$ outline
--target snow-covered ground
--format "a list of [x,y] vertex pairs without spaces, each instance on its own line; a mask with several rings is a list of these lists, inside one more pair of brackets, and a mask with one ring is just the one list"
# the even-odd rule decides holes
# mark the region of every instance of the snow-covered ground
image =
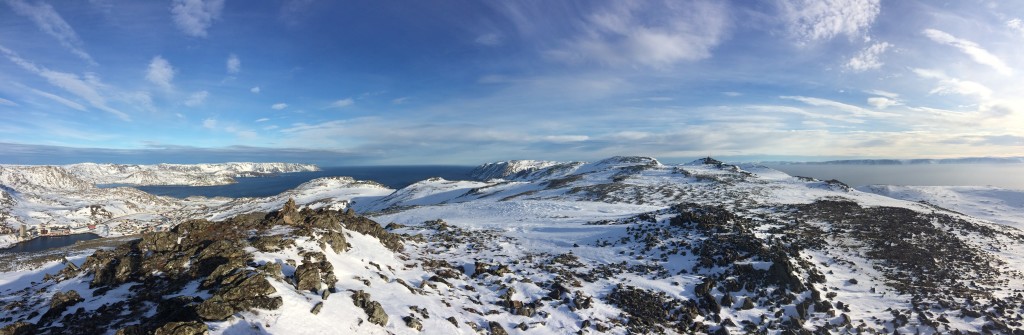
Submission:
[[858,188],[862,191],[873,193],[907,201],[924,202],[955,211],[977,218],[988,220],[997,223],[1024,229],[1024,190],[1009,189],[987,186],[910,186],[871,185]]
[[[470,334],[500,326],[509,333],[562,334],[588,329],[614,333],[664,331],[670,333],[727,331],[779,333],[786,329],[839,333],[863,331],[924,333],[1019,329],[1020,302],[1013,295],[1024,289],[1024,233],[1007,225],[1021,227],[1022,192],[989,188],[897,187],[872,186],[857,190],[837,182],[795,177],[758,165],[730,165],[708,159],[681,165],[666,165],[647,157],[615,157],[594,163],[519,161],[483,165],[475,181],[424,180],[399,190],[349,178],[319,178],[276,196],[261,198],[154,198],[169,203],[147,207],[177,221],[195,217],[221,221],[240,214],[279,210],[290,198],[306,209],[356,210],[404,237],[404,250],[389,250],[375,237],[346,229],[349,251],[335,252],[311,238],[297,238],[294,246],[271,252],[247,248],[257,265],[280,264],[284,277],[270,281],[283,303],[279,309],[242,311],[228,320],[205,322],[213,334],[273,333],[290,334],[338,333],[397,334],[425,333]],[[339,279],[330,295],[294,289],[295,261],[310,251],[322,251]],[[32,284],[18,278],[40,278],[61,268],[49,262],[37,269],[23,269],[0,276],[0,304],[16,299],[23,288],[46,292],[45,298],[74,284]],[[391,318],[381,326],[367,321],[368,314],[351,302],[355,291],[367,292]],[[74,287],[87,301],[75,306],[91,309],[126,292],[117,290],[102,298],[80,284]],[[22,217],[55,212],[24,207],[25,194],[1,189]],[[209,292],[190,287],[181,293],[208,298]],[[633,322],[651,309],[655,311],[643,325]],[[67,189],[77,189],[78,182],[57,183]],[[274,234],[291,234],[291,229],[277,229]],[[309,312],[322,301],[318,314]]]

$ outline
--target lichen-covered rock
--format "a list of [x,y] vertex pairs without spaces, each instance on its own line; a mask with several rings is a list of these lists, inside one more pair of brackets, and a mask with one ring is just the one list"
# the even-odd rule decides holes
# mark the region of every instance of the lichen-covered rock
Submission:
[[35,333],[35,326],[31,323],[19,321],[8,325],[0,329],[0,335],[30,335]]
[[205,323],[192,321],[193,322],[170,322],[156,329],[154,333],[156,335],[203,335],[208,334],[208,327]]
[[495,321],[490,321],[488,325],[490,329],[490,334],[495,335],[508,335],[508,333],[501,325],[501,324]]
[[370,294],[360,290],[353,293],[352,297],[354,305],[363,309],[366,314],[367,314],[369,322],[382,326],[386,325],[388,320],[388,316],[379,302],[371,300]]
[[256,308],[267,309],[277,309],[283,304],[282,297],[269,297],[276,291],[266,278],[257,272],[250,270],[244,270],[236,273],[224,279],[221,286],[210,299],[205,300],[197,307],[196,311],[203,320],[223,320],[240,311]]
[[418,331],[422,331],[423,326],[421,320],[418,318],[410,315],[410,316],[403,317],[403,319],[408,327],[411,328],[415,329]]
[[321,281],[321,274],[319,269],[316,264],[305,262],[296,268],[294,276],[295,278],[295,286],[297,290],[304,291],[317,291],[320,289]]
[[55,319],[61,315],[67,308],[80,302],[85,301],[76,290],[70,290],[66,292],[56,292],[51,299],[48,311],[40,318],[40,323],[45,323]]

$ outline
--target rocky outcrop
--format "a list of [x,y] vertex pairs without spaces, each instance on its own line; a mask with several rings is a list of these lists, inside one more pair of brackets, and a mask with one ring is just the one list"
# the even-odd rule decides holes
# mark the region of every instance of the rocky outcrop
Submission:
[[207,325],[205,323],[192,321],[194,322],[171,322],[166,324],[155,330],[154,335],[204,335],[209,333]]
[[[131,283],[132,293],[126,298],[91,310],[79,309],[68,313],[82,298],[76,291],[58,292],[53,295],[46,313],[34,324],[16,322],[3,329],[10,334],[104,333],[115,329],[121,334],[205,334],[208,330],[203,322],[228,320],[241,312],[252,310],[273,310],[282,307],[283,299],[271,281],[276,280],[293,285],[297,290],[317,293],[324,301],[334,291],[338,278],[325,252],[343,253],[347,250],[346,231],[357,231],[380,239],[381,243],[393,249],[402,249],[401,237],[386,231],[377,223],[349,212],[321,209],[301,209],[291,200],[280,211],[241,215],[219,222],[200,220],[185,221],[168,231],[144,234],[140,238],[108,250],[98,250],[88,257],[80,268],[68,262],[65,269],[47,280],[59,281],[80,278],[93,289],[93,296],[101,296],[111,290]],[[258,264],[248,250],[279,251],[295,247],[298,237],[319,244],[319,250],[297,248],[302,260],[286,278],[281,263],[269,262]],[[379,303],[371,300],[367,293],[353,295],[354,304],[365,310],[371,323],[386,325],[388,317]],[[208,298],[180,294],[188,286],[196,283],[200,292],[209,293]],[[317,314],[323,306],[321,301],[311,312]]]
[[370,294],[364,292],[360,290],[353,293],[352,296],[353,304],[358,307],[364,310],[368,317],[367,321],[382,326],[386,325],[389,317],[379,302],[371,300]]

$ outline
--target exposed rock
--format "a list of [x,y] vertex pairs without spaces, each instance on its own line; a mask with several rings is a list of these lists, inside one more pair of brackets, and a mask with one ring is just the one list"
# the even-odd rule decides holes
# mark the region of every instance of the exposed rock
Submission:
[[354,305],[363,309],[367,315],[370,322],[381,326],[385,326],[388,320],[388,316],[379,302],[373,301],[368,293],[366,293],[360,290],[353,293],[352,297]]
[[56,292],[51,299],[47,312],[41,317],[40,322],[42,324],[46,323],[60,316],[67,308],[85,300],[74,290],[70,290],[66,292]]
[[157,329],[154,334],[157,335],[204,335],[209,333],[207,325],[201,322],[192,321],[190,322],[171,322],[164,325]]
[[314,264],[308,262],[304,262],[296,268],[294,276],[295,276],[295,286],[297,290],[304,291],[318,291],[321,285],[321,278],[320,269]]
[[314,305],[310,312],[315,315],[319,314],[323,306],[323,302],[321,301]]
[[495,321],[490,321],[488,324],[490,330],[490,334],[495,335],[508,335],[508,333],[501,325],[501,324]]
[[237,312],[253,308],[276,309],[280,307],[283,302],[281,297],[269,297],[269,295],[276,293],[276,289],[259,273],[251,270],[241,270],[223,279],[220,287],[211,298],[204,301],[197,307],[197,314],[205,320],[217,321],[226,319]]
[[418,331],[422,331],[423,326],[421,320],[411,315],[403,317],[403,321],[404,320],[406,325],[410,328],[416,329]]
[[35,325],[31,323],[20,321],[13,323],[8,325],[0,329],[0,335],[28,335],[35,334]]

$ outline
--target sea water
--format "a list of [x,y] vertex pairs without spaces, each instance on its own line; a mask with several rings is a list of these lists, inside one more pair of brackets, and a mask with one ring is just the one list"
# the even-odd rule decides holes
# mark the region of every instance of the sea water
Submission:
[[[332,167],[322,168],[321,171],[286,173],[263,177],[256,177],[236,178],[237,183],[227,185],[207,186],[131,186],[148,193],[156,195],[184,198],[191,196],[220,197],[263,197],[276,195],[296,187],[303,183],[320,177],[343,176],[353,177],[357,180],[368,180],[377,182],[394,189],[399,189],[419,181],[434,177],[439,177],[450,180],[464,180],[469,179],[469,174],[473,168],[468,166],[362,166],[358,167]],[[104,185],[105,188],[119,185]]]

